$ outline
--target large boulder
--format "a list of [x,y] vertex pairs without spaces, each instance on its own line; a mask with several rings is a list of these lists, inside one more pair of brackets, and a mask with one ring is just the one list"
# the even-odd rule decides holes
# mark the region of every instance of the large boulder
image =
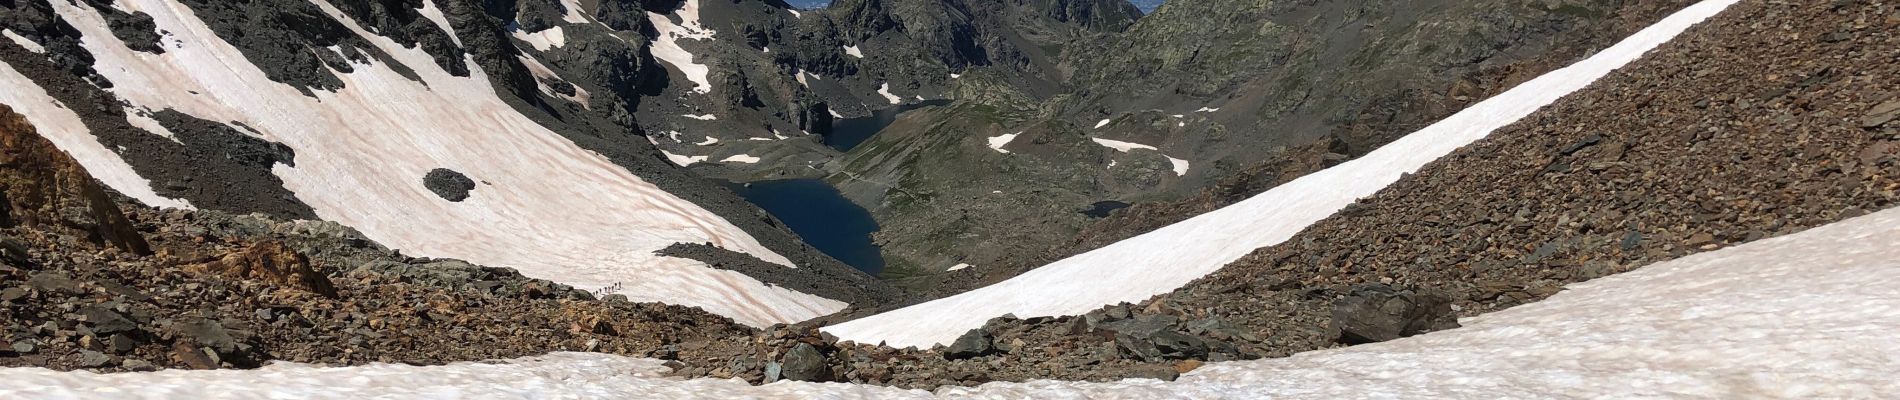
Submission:
[[825,357],[817,348],[809,344],[800,343],[787,352],[780,366],[780,370],[783,378],[791,380],[820,382],[832,380],[832,374]]
[[1433,331],[1459,327],[1448,298],[1438,293],[1396,289],[1384,285],[1367,285],[1354,288],[1348,295],[1335,301],[1332,310],[1333,326],[1339,333],[1339,342],[1356,344],[1386,341]]
[[944,350],[944,358],[951,360],[967,359],[995,354],[999,351],[994,345],[993,336],[987,331],[980,329],[972,329],[961,336]]
[[337,289],[327,276],[317,271],[307,257],[278,241],[262,241],[225,255],[217,260],[188,267],[192,272],[213,273],[241,279],[250,279],[266,281],[280,286],[309,292],[331,298],[338,297]]

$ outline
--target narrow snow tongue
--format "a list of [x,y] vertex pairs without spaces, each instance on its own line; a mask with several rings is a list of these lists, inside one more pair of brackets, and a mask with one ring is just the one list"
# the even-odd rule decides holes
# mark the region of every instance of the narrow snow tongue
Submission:
[[[370,238],[413,255],[461,259],[484,265],[514,268],[531,277],[627,295],[631,300],[695,306],[755,326],[802,321],[844,308],[844,302],[766,284],[738,272],[714,269],[699,261],[654,254],[673,243],[703,243],[752,256],[778,268],[794,269],[793,262],[724,218],[654,185],[603,155],[581,147],[501,100],[481,57],[439,47],[458,44],[457,38],[420,32],[449,28],[441,4],[456,22],[467,16],[467,5],[424,0],[418,10],[392,10],[321,0],[242,10],[264,14],[298,12],[324,26],[329,48],[311,48],[317,61],[300,69],[260,60],[259,43],[243,42],[243,49],[221,37],[246,38],[231,3],[160,0],[120,0],[105,9],[85,2],[51,2],[50,9],[72,26],[79,39],[46,49],[83,49],[93,61],[83,77],[112,83],[96,95],[130,110],[162,110],[199,123],[203,129],[172,123],[144,124],[143,134],[156,142],[193,141],[190,131],[226,129],[231,139],[261,143],[255,165],[316,217],[352,226]],[[91,104],[59,97],[90,85],[30,77],[0,64],[1,101],[12,104],[109,186],[154,205],[188,208],[189,203],[160,196],[141,172],[89,133],[105,117],[77,114],[66,104]],[[113,31],[117,14],[146,15],[163,52],[140,51]],[[10,43],[1,43],[8,65],[19,66],[27,52]],[[118,124],[140,126],[144,113],[117,114]],[[374,24],[355,18],[377,16]]]
[[[1575,65],[1548,73],[1418,131],[1355,160],[1295,180],[1237,204],[1045,266],[997,284],[961,294],[828,327],[825,331],[854,342],[926,347],[947,342],[994,317],[1006,314],[1028,317],[1080,314],[1109,304],[1141,301],[1173,290],[1210,273],[1260,247],[1273,245],[1362,198],[1373,194],[1424,165],[1520,119],[1570,93],[1575,92],[1733,4],[1737,0],[1707,0],[1684,9]],[[1106,146],[1124,146],[1124,142],[1096,140]]]

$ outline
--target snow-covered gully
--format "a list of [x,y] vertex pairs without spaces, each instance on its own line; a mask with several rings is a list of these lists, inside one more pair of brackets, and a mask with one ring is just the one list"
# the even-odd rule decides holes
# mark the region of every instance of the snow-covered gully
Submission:
[[1387,145],[1363,157],[1289,182],[1245,201],[1102,248],[1064,259],[988,287],[824,328],[845,341],[924,347],[947,342],[995,317],[1010,313],[1022,318],[1079,314],[1109,304],[1140,301],[1172,290],[1212,272],[1255,249],[1280,243],[1309,225],[1393,183],[1402,176],[1522,118],[1568,94],[1577,91],[1730,6],[1737,0],[1706,0],[1682,10],[1583,61],[1532,80]]
[[934,392],[834,383],[781,382],[757,387],[735,380],[665,378],[662,361],[585,353],[560,353],[499,363],[464,363],[433,367],[386,365],[340,368],[278,363],[259,370],[177,371],[107,374],[26,368],[0,370],[0,398],[140,399],[145,398],[255,399],[260,398],[356,399],[475,398],[1099,398],[1103,399],[1404,398],[1893,398],[1900,395],[1900,382],[1890,378],[1900,367],[1900,342],[1873,339],[1900,327],[1900,294],[1883,288],[1900,279],[1900,221],[1899,208],[1780,237],[1652,265],[1628,273],[1579,284],[1544,301],[1466,320],[1462,328],[1382,343],[1300,354],[1289,358],[1209,364],[1170,383],[1139,378],[1109,383],[1042,381],[942,388]]

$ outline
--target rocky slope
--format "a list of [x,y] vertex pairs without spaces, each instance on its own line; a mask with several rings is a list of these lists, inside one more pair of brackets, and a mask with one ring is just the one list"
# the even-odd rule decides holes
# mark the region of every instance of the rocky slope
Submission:
[[378,362],[429,364],[525,356],[563,349],[642,355],[676,342],[748,335],[752,330],[694,308],[625,302],[624,297],[595,300],[592,294],[549,282],[524,278],[512,270],[477,266],[458,261],[411,258],[383,248],[346,227],[326,222],[281,222],[260,214],[241,216],[212,211],[157,210],[117,199],[86,175],[86,171],[40,136],[8,107],[0,106],[0,190],[7,203],[0,225],[0,347],[0,365],[117,371],[165,368],[250,368],[276,360],[348,365]]
[[1794,232],[1900,205],[1900,89],[1893,60],[1900,43],[1900,8],[1875,1],[1815,1],[1788,3],[1744,1],[1595,84],[1431,165],[1277,246],[1264,248],[1181,290],[1140,304],[1111,306],[1082,317],[1015,319],[1004,316],[944,348],[906,352],[840,345],[813,345],[830,363],[830,379],[869,383],[918,376],[910,385],[963,384],[1021,376],[1031,369],[1084,380],[1100,370],[1076,366],[1140,365],[1117,369],[1138,374],[1198,365],[1185,360],[1283,356],[1302,351],[1390,339],[1456,325],[1452,320],[1539,300],[1563,290],[1564,285],[1627,271],[1649,264]]
[[[557,41],[576,46],[552,46],[548,19],[565,22],[569,14],[557,0],[490,3],[457,0],[331,5],[326,2],[284,0],[258,3],[184,1],[161,4],[229,44],[268,79],[272,90],[278,83],[314,99],[360,89],[343,83],[363,78],[357,72],[387,68],[414,82],[424,82],[420,70],[467,78],[477,66],[501,104],[580,147],[607,158],[615,167],[721,217],[801,268],[780,268],[748,277],[777,286],[797,285],[845,302],[881,303],[896,295],[891,288],[808,247],[773,218],[718,185],[670,164],[631,115],[644,95],[668,84],[668,71],[653,60],[644,31],[653,29],[638,3],[603,3],[597,11],[624,19],[583,19],[596,35],[577,33]],[[69,108],[99,142],[122,159],[161,196],[180,199],[200,208],[240,213],[262,212],[278,218],[316,218],[309,200],[293,194],[279,171],[301,167],[285,132],[271,132],[239,122],[216,122],[236,116],[189,110],[202,104],[139,104],[122,93],[162,89],[117,87],[96,70],[126,66],[94,65],[98,55],[81,44],[100,45],[46,2],[5,3],[0,25],[12,40],[0,41],[0,58],[60,104],[89,105]],[[112,36],[132,50],[159,60],[174,60],[165,52],[190,53],[202,45],[156,29],[151,16],[108,1],[78,3],[107,21]],[[440,181],[434,173],[405,178],[430,185],[481,183],[462,174],[466,169],[442,177],[462,176],[460,182]],[[421,116],[366,116],[389,109],[350,110],[358,120],[391,121]],[[604,69],[574,68],[598,80],[562,79],[566,65],[583,64]],[[417,51],[428,57],[416,65],[404,65],[403,51]],[[490,121],[479,129],[499,129],[503,122]],[[458,155],[434,154],[425,157],[440,161]],[[522,31],[543,26],[538,37]],[[317,160],[337,160],[332,154],[319,154]],[[331,49],[317,52],[292,51],[299,48]],[[552,52],[572,48],[572,55]],[[459,196],[450,190],[444,200]]]
[[[1138,21],[1126,31],[1069,52],[1059,64],[1067,91],[1045,98],[980,75],[964,76],[953,94],[974,106],[915,115],[834,164],[840,171],[827,178],[893,228],[880,235],[893,271],[918,278],[905,286],[948,293],[1007,277],[1045,261],[1085,250],[1089,246],[1022,238],[1104,238],[1103,243],[1171,222],[1170,217],[1151,216],[1084,229],[1097,221],[1082,212],[1103,201],[1156,204],[1145,208],[1209,209],[1165,204],[1209,202],[1187,198],[1206,190],[1225,191],[1246,180],[1255,191],[1365,152],[1524,80],[1574,61],[1681,7],[1686,2],[1448,3],[1306,3],[1182,0]],[[959,263],[976,266],[960,274],[938,274]]]

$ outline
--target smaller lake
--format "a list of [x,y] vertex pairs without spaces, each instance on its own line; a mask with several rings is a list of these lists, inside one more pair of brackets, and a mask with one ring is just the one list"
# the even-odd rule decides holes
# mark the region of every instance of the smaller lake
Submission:
[[1110,215],[1113,211],[1129,207],[1132,204],[1118,201],[1100,201],[1092,204],[1090,209],[1082,212],[1086,215],[1092,218],[1104,218]]
[[952,101],[940,99],[925,101],[918,103],[899,105],[894,107],[876,111],[870,116],[837,120],[833,122],[831,132],[823,133],[824,139],[824,144],[842,152],[846,152],[872,137],[877,133],[894,122],[901,113],[924,107],[949,105]]
[[747,200],[775,216],[817,250],[859,270],[874,276],[880,273],[885,264],[881,256],[881,249],[872,242],[871,234],[879,230],[877,223],[867,211],[844,197],[836,188],[819,179],[797,179],[755,182],[748,184],[728,184],[732,190]]

